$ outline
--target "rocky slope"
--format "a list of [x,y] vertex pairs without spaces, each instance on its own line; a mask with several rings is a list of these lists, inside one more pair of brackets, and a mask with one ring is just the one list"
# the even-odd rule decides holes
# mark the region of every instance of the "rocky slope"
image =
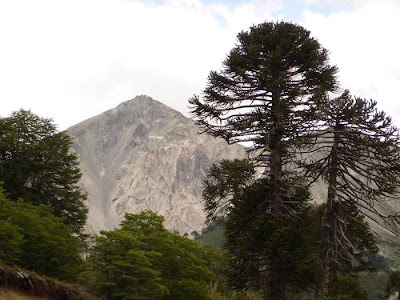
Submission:
[[[69,134],[74,138],[74,149],[79,155],[83,174],[82,185],[89,195],[88,200],[89,211],[88,220],[88,232],[95,233],[102,229],[112,229],[118,226],[125,213],[135,213],[148,209],[152,210],[165,216],[167,228],[179,231],[182,234],[201,230],[204,226],[205,216],[201,199],[202,182],[211,163],[221,160],[244,157],[244,148],[238,145],[228,146],[223,140],[214,138],[205,134],[199,135],[197,126],[182,114],[146,96],[139,96],[102,114],[87,120],[68,129]],[[319,180],[311,189],[315,204],[322,203],[326,198],[326,186]],[[387,201],[380,203],[378,210],[385,214],[400,210],[399,201]],[[373,230],[380,236],[390,240],[394,236],[377,223],[370,221]]]
[[102,229],[116,228],[126,213],[135,213],[148,209],[164,215],[166,227],[178,231],[182,234],[201,230],[204,226],[205,216],[201,199],[202,182],[210,164],[225,158],[230,159],[244,156],[243,146],[228,146],[225,141],[205,135],[199,135],[197,126],[182,114],[146,96],[139,96],[121,104],[117,107],[69,128],[68,132],[74,139],[73,149],[79,154],[83,174],[82,185],[89,195],[88,200],[89,211],[87,231],[95,233]]

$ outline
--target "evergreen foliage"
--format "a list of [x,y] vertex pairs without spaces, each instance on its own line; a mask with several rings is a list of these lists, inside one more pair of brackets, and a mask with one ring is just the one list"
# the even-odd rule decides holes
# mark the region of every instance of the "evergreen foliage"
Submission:
[[296,160],[293,146],[299,143],[299,137],[304,136],[314,119],[314,114],[326,92],[334,90],[336,86],[335,78],[336,68],[329,65],[327,51],[315,40],[309,37],[309,32],[300,26],[284,22],[266,23],[251,27],[249,32],[238,33],[238,44],[230,53],[224,63],[222,72],[211,72],[202,98],[195,96],[188,101],[192,106],[191,112],[197,123],[208,133],[216,137],[223,137],[228,143],[251,142],[249,152],[253,154],[253,161],[266,168],[265,172],[270,178],[273,194],[271,206],[276,213],[284,211],[283,197],[295,180],[284,168]]
[[[318,263],[319,231],[325,210],[325,204],[320,206],[317,210],[307,204],[310,196],[306,188],[299,186],[292,189],[291,196],[287,201],[291,214],[283,215],[271,214],[268,209],[268,196],[272,194],[268,178],[264,178],[256,180],[251,176],[254,172],[254,167],[248,160],[237,160],[229,161],[225,160],[210,167],[205,183],[203,197],[209,208],[217,207],[222,208],[218,213],[224,215],[223,223],[225,227],[225,247],[228,251],[230,258],[230,267],[228,275],[232,286],[238,290],[270,290],[275,285],[284,283],[286,292],[295,295],[314,290],[320,278],[321,270]],[[331,268],[329,275],[333,283],[341,282],[346,278],[360,271],[373,270],[365,254],[368,251],[375,254],[378,250],[374,237],[364,219],[352,203],[344,203],[341,207],[348,217],[348,223],[346,227],[346,238],[353,248],[346,247],[337,258],[336,264]],[[279,283],[273,279],[278,277]]]
[[[295,147],[311,128],[318,108],[328,91],[333,91],[336,87],[335,73],[337,69],[329,65],[327,51],[314,39],[310,38],[309,32],[300,26],[290,23],[278,22],[276,23],[265,23],[251,27],[249,32],[239,32],[237,46],[232,50],[225,61],[222,72],[210,72],[207,86],[203,93],[204,97],[195,96],[189,100],[196,122],[208,133],[216,137],[223,137],[228,143],[251,142],[249,153],[253,162],[264,168],[264,172],[268,179],[268,191],[263,202],[264,213],[271,213],[271,218],[293,213],[292,202],[299,201],[291,195],[299,184],[297,173],[289,172],[287,167],[296,162]],[[275,300],[285,299],[285,277],[276,274],[276,278],[266,291]],[[209,213],[209,217],[220,210],[217,202],[217,208],[209,206],[205,207]],[[276,257],[267,257],[268,265],[278,265],[278,262],[271,261]]]
[[0,262],[7,265],[15,265],[38,273],[44,275],[63,280],[72,281],[77,280],[79,274],[83,268],[83,261],[79,254],[80,254],[83,248],[83,244],[77,237],[73,236],[73,232],[72,228],[64,224],[62,219],[54,216],[52,208],[47,205],[34,206],[21,200],[16,202],[8,200],[4,195],[2,190],[0,190]]
[[[307,291],[313,288],[318,271],[315,238],[315,215],[312,209],[305,204],[308,200],[309,195],[307,190],[300,188],[292,191],[291,199],[297,199],[291,206],[292,211],[296,211],[295,215],[278,215],[269,213],[265,207],[265,196],[271,194],[270,186],[266,180],[260,180],[247,188],[240,198],[234,200],[234,208],[225,221],[226,235],[226,246],[232,259],[230,273],[231,285],[237,289],[249,289],[273,291],[275,286],[284,284],[283,288],[288,292],[294,293]],[[274,299],[272,294],[269,298]]]
[[[336,90],[335,68],[328,64],[327,52],[309,34],[304,28],[290,23],[265,23],[251,27],[249,32],[243,32],[238,35],[238,45],[229,53],[221,72],[211,72],[202,98],[195,96],[189,100],[196,122],[208,133],[223,138],[229,143],[250,142],[249,157],[252,164],[263,167],[263,180],[251,184],[253,174],[244,171],[237,161],[229,171],[229,166],[212,167],[206,181],[203,195],[209,220],[228,215],[227,226],[237,217],[240,221],[227,230],[227,246],[232,245],[230,253],[244,249],[236,259],[254,250],[249,238],[258,231],[248,216],[261,215],[268,221],[263,233],[273,229],[278,236],[277,240],[285,242],[285,234],[279,235],[280,230],[284,231],[285,223],[276,227],[268,222],[275,220],[293,222],[303,213],[303,198],[297,192],[306,189],[303,184],[309,179],[313,182],[321,178],[328,184],[328,203],[320,208],[320,230],[316,234],[320,245],[319,258],[321,274],[316,297],[327,295],[330,278],[337,281],[344,274],[367,268],[363,255],[365,250],[376,252],[376,245],[368,226],[364,220],[364,216],[376,221],[376,216],[395,225],[398,215],[385,216],[375,208],[376,203],[396,194],[400,185],[399,144],[398,132],[386,115],[376,110],[376,102],[351,97],[347,91],[334,100],[329,100],[327,92]],[[285,299],[286,281],[290,282],[289,277],[279,275],[279,270],[271,271],[271,266],[284,266],[279,258],[268,252],[264,255],[266,264],[254,263],[255,274],[263,266],[270,271],[270,279],[274,283],[266,291],[272,299]],[[243,191],[249,191],[259,183],[264,189],[256,205],[251,204],[254,200]],[[240,232],[239,225],[249,229],[238,244],[232,244],[231,232]],[[240,267],[236,266],[239,274],[247,274]],[[218,173],[225,167],[226,173]],[[299,176],[301,168],[305,176]],[[285,233],[290,238],[291,230]],[[236,184],[238,179],[244,186]],[[268,250],[268,245],[264,244],[264,250]],[[268,244],[274,244],[264,237]]]
[[204,184],[203,195],[205,209],[207,216],[207,222],[229,215],[234,207],[232,203],[232,199],[238,199],[239,197],[250,184],[254,182],[255,169],[254,165],[251,161],[244,159],[237,159],[233,160],[223,160],[217,164],[212,164],[209,169]]
[[231,161],[223,161],[210,167],[208,175],[205,181],[204,199],[209,207],[222,207],[225,214],[223,222],[225,229],[225,247],[228,251],[230,259],[229,279],[232,286],[238,290],[263,290],[267,295],[276,284],[285,284],[284,288],[287,292],[296,293],[312,290],[318,274],[317,247],[316,233],[318,220],[317,215],[312,208],[307,205],[310,196],[307,189],[301,187],[293,188],[287,201],[291,215],[271,214],[268,204],[268,198],[271,194],[271,186],[267,178],[255,180],[252,176],[254,172],[254,167],[248,160],[235,160]]
[[330,300],[368,300],[368,296],[366,292],[360,285],[356,277],[341,277],[331,283],[329,290],[328,297],[323,299]]
[[396,225],[397,217],[385,215],[376,209],[377,202],[392,198],[396,195],[400,186],[400,159],[399,136],[397,128],[392,125],[391,119],[382,112],[377,111],[375,101],[352,97],[346,90],[341,96],[325,103],[321,111],[317,130],[311,136],[315,139],[308,139],[309,142],[302,147],[301,154],[307,155],[307,163],[301,164],[307,176],[311,175],[314,181],[321,178],[328,184],[328,194],[322,217],[322,222],[319,235],[321,244],[320,261],[323,272],[318,294],[326,296],[330,273],[330,268],[334,268],[333,263],[339,261],[342,256],[356,248],[359,244],[349,239],[350,233],[347,228],[351,222],[361,224],[360,216],[363,215],[379,223],[379,218],[384,221]]
[[13,113],[9,118],[0,118],[0,177],[9,199],[16,201],[20,198],[35,205],[48,204],[52,206],[55,215],[64,219],[66,224],[72,226],[76,233],[80,233],[86,221],[87,209],[84,204],[86,196],[78,186],[78,182],[81,177],[77,156],[70,152],[71,138],[64,132],[58,132],[55,126],[50,119],[41,118],[29,111],[21,110]]
[[211,269],[211,250],[203,247],[191,240],[170,232],[163,227],[163,217],[149,211],[145,211],[137,215],[127,214],[125,219],[121,224],[121,228],[113,231],[103,231],[101,236],[96,239],[96,243],[91,252],[89,258],[94,272],[95,280],[94,284],[100,288],[99,292],[108,299],[162,299],[207,299],[208,291],[207,285],[214,278]]
[[[386,215],[376,208],[376,204],[385,199],[394,199],[400,187],[400,141],[398,131],[386,114],[377,110],[375,101],[352,97],[348,91],[330,101],[326,94],[336,89],[336,67],[329,65],[327,51],[302,27],[291,23],[277,22],[257,25],[238,35],[238,43],[225,60],[222,71],[210,73],[203,97],[195,96],[190,99],[193,115],[205,133],[224,138],[228,143],[250,142],[248,159],[225,160],[211,166],[204,184],[203,195],[208,222],[222,222],[224,229],[225,249],[215,250],[166,230],[163,225],[164,218],[148,210],[139,214],[127,214],[119,229],[104,231],[94,239],[86,264],[80,255],[83,251],[82,234],[87,212],[84,202],[86,196],[78,186],[81,176],[76,155],[70,152],[71,138],[64,132],[58,132],[51,120],[38,117],[29,111],[21,110],[6,118],[0,118],[0,177],[5,189],[0,188],[0,264],[25,268],[44,275],[68,281],[77,281],[86,266],[86,285],[104,299],[158,299],[162,300],[207,299],[302,299],[315,291],[315,299],[338,300],[366,300],[367,295],[356,278],[357,272],[373,270],[369,258],[378,252],[375,239],[365,219],[370,219],[391,229],[397,227],[398,215]],[[308,186],[318,180],[324,181],[328,186],[326,203],[317,207],[311,206]],[[391,275],[383,299],[400,295],[400,272],[394,271]],[[256,167],[261,167],[263,172],[256,178]],[[236,291],[226,290],[227,281]],[[191,236],[199,237],[195,230]]]
[[389,280],[386,286],[385,293],[383,297],[383,299],[391,299],[391,296],[394,296],[394,294],[397,294],[397,299],[399,300],[400,298],[400,271],[393,271],[389,278]]

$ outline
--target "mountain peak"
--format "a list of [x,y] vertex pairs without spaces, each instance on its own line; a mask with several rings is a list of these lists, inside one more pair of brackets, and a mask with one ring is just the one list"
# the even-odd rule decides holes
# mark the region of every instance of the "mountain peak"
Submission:
[[[69,128],[68,131],[73,132],[91,124],[103,123],[106,122],[111,125],[113,124],[130,123],[135,120],[137,121],[142,120],[150,122],[160,119],[170,120],[177,119],[184,123],[191,122],[183,114],[152,98],[146,95],[138,95],[132,99],[123,102],[114,108],[113,108],[98,115],[88,119]],[[115,121],[116,118],[119,121]]]
[[116,228],[126,213],[135,213],[149,209],[165,216],[165,224],[167,228],[177,230],[181,233],[199,231],[204,225],[205,217],[201,198],[203,181],[211,164],[222,159],[230,159],[244,156],[244,149],[239,146],[228,146],[224,140],[213,138],[207,135],[198,135],[199,128],[192,121],[173,109],[145,95],[141,95],[122,103],[116,107],[70,128],[68,132],[74,139],[73,149],[79,156],[83,175],[81,183],[89,194],[88,201],[89,210],[88,221],[88,230],[93,233],[99,230]]
[[162,103],[156,100],[155,100],[149,96],[145,95],[138,95],[133,98],[129,100],[123,102],[116,107],[116,108],[129,106],[146,105],[162,104],[163,105]]

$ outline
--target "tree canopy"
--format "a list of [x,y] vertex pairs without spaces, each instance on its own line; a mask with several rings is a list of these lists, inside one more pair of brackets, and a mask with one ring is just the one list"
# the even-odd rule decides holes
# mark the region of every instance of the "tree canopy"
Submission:
[[301,164],[307,177],[311,175],[313,181],[321,179],[327,183],[328,191],[323,213],[320,234],[321,249],[320,260],[323,271],[319,293],[327,294],[330,269],[333,263],[339,261],[341,257],[355,247],[349,237],[348,225],[357,221],[361,214],[375,222],[396,225],[397,220],[390,215],[386,215],[376,207],[378,202],[387,200],[397,195],[400,185],[400,153],[398,129],[393,125],[390,118],[383,112],[377,110],[375,101],[352,97],[347,90],[342,95],[326,102],[320,111],[319,122],[316,130],[311,134],[312,138],[300,148],[301,154],[306,156],[305,163]]
[[[307,193],[307,186],[320,178],[327,183],[327,204],[320,207],[319,221],[313,225],[321,228],[315,234],[321,248],[319,255],[321,272],[318,296],[327,295],[328,277],[333,273],[345,272],[347,262],[359,259],[364,250],[376,251],[376,246],[364,216],[374,219],[375,215],[396,221],[396,216],[383,216],[376,207],[376,203],[398,192],[400,175],[399,161],[398,132],[386,115],[376,110],[376,102],[351,97],[347,91],[337,98],[330,100],[328,92],[336,92],[338,87],[335,76],[337,69],[329,64],[327,51],[300,26],[284,22],[253,25],[249,31],[239,33],[237,46],[229,53],[220,72],[211,72],[202,96],[195,96],[188,101],[192,106],[191,113],[204,132],[223,138],[229,143],[248,142],[249,162],[222,162],[220,166],[212,166],[205,182],[204,197],[209,220],[219,215],[227,215],[227,247],[231,246],[230,253],[241,251],[236,257],[236,271],[240,274],[246,274],[240,266],[246,266],[244,255],[249,252],[254,254],[253,271],[258,274],[261,268],[270,271],[270,287],[264,291],[273,299],[286,299],[285,286],[295,283],[283,270],[287,262],[295,263],[297,258],[288,256],[283,260],[268,250],[271,245],[289,245],[288,239],[297,229],[293,222],[304,216],[307,199],[301,192]],[[255,242],[246,239],[257,234],[259,226],[266,235],[259,237],[265,242],[254,252]],[[253,180],[252,166],[263,167],[259,180]],[[251,221],[251,216],[262,216],[265,227],[260,224],[260,220]],[[274,227],[273,223],[278,220],[287,222]],[[261,186],[259,193],[250,193],[257,186]],[[234,235],[249,230],[238,239]],[[259,259],[264,256],[266,263],[262,264]],[[339,266],[333,266],[332,262],[339,262]]]
[[[265,23],[251,27],[249,31],[238,33],[238,45],[233,48],[223,64],[223,68],[221,72],[212,71],[209,76],[207,86],[203,93],[204,97],[195,96],[188,101],[193,106],[191,111],[196,121],[206,132],[218,137],[222,137],[230,143],[249,141],[253,143],[249,149],[258,150],[257,155],[265,165],[272,152],[278,150],[282,153],[282,163],[286,163],[288,147],[294,136],[301,134],[307,127],[309,119],[327,91],[333,91],[336,87],[336,67],[330,66],[328,62],[328,52],[314,39],[310,37],[310,33],[302,27],[294,24],[283,22],[277,23]],[[278,145],[282,148],[276,149],[270,147]]]
[[86,221],[87,209],[84,204],[87,195],[79,188],[78,183],[81,177],[77,156],[70,151],[71,139],[65,132],[58,132],[56,127],[50,119],[41,118],[29,111],[19,110],[9,117],[0,119],[0,181],[3,181],[3,186],[9,199],[15,201],[22,197],[25,201],[35,205],[48,204],[53,208],[55,215],[64,219],[66,224],[71,225],[77,234],[81,231]]
[[195,96],[188,101],[192,106],[191,112],[197,123],[208,133],[216,137],[223,137],[228,143],[251,142],[249,150],[253,155],[253,160],[265,168],[265,174],[270,177],[273,196],[270,203],[271,208],[276,212],[284,211],[284,193],[289,190],[288,186],[295,181],[285,167],[295,161],[294,146],[299,143],[299,138],[307,133],[315,119],[314,115],[319,105],[325,98],[326,92],[336,90],[335,67],[329,65],[327,51],[314,39],[310,37],[310,33],[302,27],[291,23],[279,22],[277,23],[265,23],[251,27],[249,31],[238,33],[238,44],[230,53],[221,72],[211,72],[202,98]]
[[83,267],[83,260],[80,256],[84,246],[80,240],[74,235],[72,228],[64,224],[62,219],[54,216],[52,208],[48,205],[42,205],[35,206],[25,202],[21,199],[16,202],[8,200],[4,195],[0,187],[0,262],[7,265],[15,265],[38,273],[44,275],[63,280],[72,281],[77,280],[79,274]]
[[102,231],[100,236],[96,239],[96,244],[90,253],[89,257],[94,273],[94,286],[98,287],[100,294],[111,299],[157,299],[207,299],[207,285],[213,278],[210,263],[211,256],[207,247],[201,246],[196,242],[168,231],[163,226],[163,217],[149,211],[138,214],[127,214],[119,229],[111,231]]
[[[294,151],[300,142],[314,126],[315,115],[326,97],[326,93],[336,89],[336,67],[329,65],[327,51],[314,39],[310,37],[310,33],[302,27],[291,23],[279,22],[276,23],[265,23],[251,27],[249,31],[239,33],[237,46],[233,48],[224,63],[222,71],[210,73],[202,98],[195,96],[188,101],[192,106],[191,112],[204,131],[216,137],[223,137],[228,143],[251,142],[248,151],[253,163],[264,168],[264,176],[268,178],[264,183],[268,186],[268,190],[259,206],[264,208],[264,213],[268,212],[271,219],[280,215],[282,219],[288,214],[299,213],[294,202],[302,203],[302,199],[292,196],[301,184],[298,174],[288,169],[299,160]],[[285,299],[285,277],[275,272],[276,277],[265,291],[275,299]],[[267,258],[268,266],[277,266],[280,259],[272,255]]]

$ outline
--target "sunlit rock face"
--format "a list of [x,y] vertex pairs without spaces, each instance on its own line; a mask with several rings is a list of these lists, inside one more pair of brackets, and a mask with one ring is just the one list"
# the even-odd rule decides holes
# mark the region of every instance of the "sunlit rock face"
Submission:
[[68,132],[74,139],[73,149],[79,156],[83,175],[81,183],[88,194],[88,205],[89,209],[87,231],[96,234],[99,230],[116,228],[123,218],[125,213],[136,213],[148,209],[165,216],[165,226],[182,234],[200,230],[204,227],[205,217],[201,196],[202,192],[202,182],[210,165],[222,159],[244,158],[244,148],[238,145],[228,146],[226,142],[204,134],[198,135],[199,129],[192,120],[185,117],[180,113],[146,96],[138,96],[133,99],[122,103],[117,107],[69,128]]

